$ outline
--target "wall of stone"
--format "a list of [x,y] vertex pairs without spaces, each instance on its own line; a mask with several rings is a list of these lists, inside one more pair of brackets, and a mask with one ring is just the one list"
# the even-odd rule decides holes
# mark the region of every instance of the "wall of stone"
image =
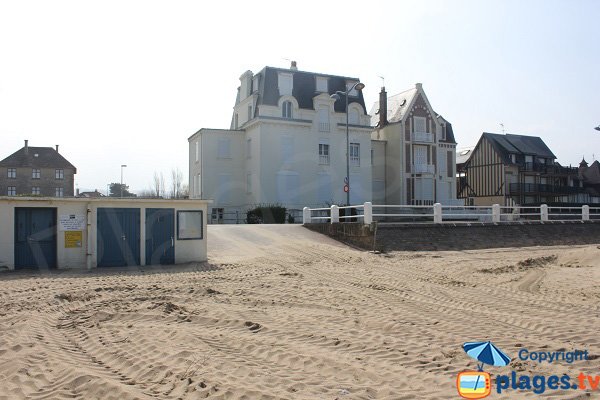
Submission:
[[503,223],[499,224],[485,223],[457,224],[409,224],[364,226],[360,224],[315,224],[305,225],[310,229],[324,234],[367,250],[402,251],[466,250],[492,248],[538,246],[596,244],[600,244],[600,221],[592,221],[586,222],[574,221],[572,222],[555,222]]

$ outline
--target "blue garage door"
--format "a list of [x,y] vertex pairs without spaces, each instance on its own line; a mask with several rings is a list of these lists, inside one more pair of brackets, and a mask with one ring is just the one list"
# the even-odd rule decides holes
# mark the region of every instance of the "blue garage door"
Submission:
[[147,208],[146,213],[146,265],[152,265],[161,264],[166,265],[175,263],[174,238],[174,209],[167,209]]
[[131,266],[140,265],[140,209],[130,208],[98,208],[97,213],[97,235],[98,267],[115,266]]
[[56,268],[57,263],[56,222],[56,208],[15,208],[15,269],[28,268],[45,269],[52,268]]

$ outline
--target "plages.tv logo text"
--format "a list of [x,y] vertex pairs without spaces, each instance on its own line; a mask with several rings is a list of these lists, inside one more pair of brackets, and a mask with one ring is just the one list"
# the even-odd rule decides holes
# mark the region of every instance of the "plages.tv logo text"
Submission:
[[468,342],[463,344],[464,351],[471,357],[478,361],[478,370],[462,372],[458,374],[456,383],[458,392],[461,397],[469,399],[481,399],[487,397],[491,392],[491,378],[489,373],[483,371],[484,364],[495,366],[505,366],[509,364],[512,359],[504,353],[489,341],[486,342]]

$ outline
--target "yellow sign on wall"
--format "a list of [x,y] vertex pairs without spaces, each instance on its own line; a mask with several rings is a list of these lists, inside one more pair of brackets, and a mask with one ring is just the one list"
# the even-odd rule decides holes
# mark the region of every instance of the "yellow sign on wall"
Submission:
[[81,248],[82,246],[82,231],[66,231],[64,232],[65,236],[65,248]]

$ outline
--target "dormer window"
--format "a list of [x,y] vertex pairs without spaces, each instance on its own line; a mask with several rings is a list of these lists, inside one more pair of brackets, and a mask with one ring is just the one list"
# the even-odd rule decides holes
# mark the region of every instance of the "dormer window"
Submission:
[[284,101],[282,104],[282,117],[285,118],[292,118],[292,102],[290,101]]
[[317,76],[316,79],[316,89],[318,92],[322,92],[327,93],[328,91],[328,79],[327,77],[323,77]]
[[282,96],[290,96],[292,95],[293,85],[293,75],[288,73],[279,73],[278,78],[278,83],[279,95]]

